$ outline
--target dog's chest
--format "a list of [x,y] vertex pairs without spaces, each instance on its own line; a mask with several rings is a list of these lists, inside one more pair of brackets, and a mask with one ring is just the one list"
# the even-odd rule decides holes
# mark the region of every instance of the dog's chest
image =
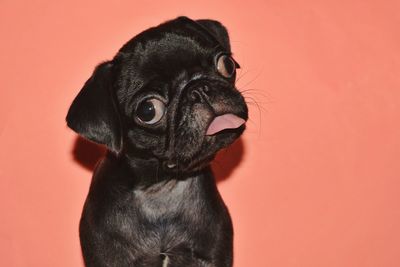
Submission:
[[194,197],[195,191],[192,179],[182,180],[182,181],[174,180],[159,183],[145,189],[139,189],[134,192],[134,204],[139,211],[148,219],[157,219],[163,217],[173,216],[179,213],[183,213],[188,209],[185,207],[196,205],[196,198]]

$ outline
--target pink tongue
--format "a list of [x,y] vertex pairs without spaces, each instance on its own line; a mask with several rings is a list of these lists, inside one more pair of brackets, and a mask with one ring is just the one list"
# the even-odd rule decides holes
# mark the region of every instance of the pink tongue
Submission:
[[215,117],[213,121],[212,121],[207,130],[206,135],[212,135],[223,130],[228,129],[232,129],[240,127],[241,125],[245,123],[245,120],[233,114],[230,113]]

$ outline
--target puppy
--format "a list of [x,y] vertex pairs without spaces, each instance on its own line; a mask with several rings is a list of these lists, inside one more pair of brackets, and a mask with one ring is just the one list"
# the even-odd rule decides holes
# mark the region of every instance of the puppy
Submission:
[[89,267],[159,266],[178,267],[232,267],[233,235],[231,219],[218,191],[209,164],[217,152],[230,144],[243,133],[248,115],[247,105],[234,84],[238,63],[232,58],[227,30],[219,22],[211,20],[192,20],[186,17],[180,17],[142,32],[124,45],[113,59],[99,65],[74,100],[66,118],[68,126],[83,137],[107,147],[108,153],[95,170],[80,222],[80,237],[85,265]]

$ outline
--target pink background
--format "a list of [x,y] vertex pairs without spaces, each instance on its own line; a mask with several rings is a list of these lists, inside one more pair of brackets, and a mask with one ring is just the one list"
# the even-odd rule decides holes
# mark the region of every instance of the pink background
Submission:
[[[124,42],[148,27],[182,14],[197,18],[213,18],[222,21],[230,30],[233,49],[242,69],[239,73],[238,85],[250,103],[250,122],[242,140],[218,157],[219,164],[214,165],[220,181],[218,185],[232,215],[235,229],[235,267],[252,266],[319,266],[353,267],[358,266],[400,266],[400,1],[281,1],[167,1],[76,1],[27,1],[1,0],[0,8],[0,266],[30,267],[55,266],[59,267],[82,266],[78,234],[78,222],[91,177],[93,162],[101,151],[78,139],[65,125],[64,118],[71,102],[98,62],[111,58]],[[240,162],[237,168],[230,169],[236,162]]]

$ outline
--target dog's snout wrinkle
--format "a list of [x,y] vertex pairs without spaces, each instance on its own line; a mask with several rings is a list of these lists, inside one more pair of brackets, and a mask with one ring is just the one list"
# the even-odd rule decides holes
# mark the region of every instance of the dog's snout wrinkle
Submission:
[[199,84],[201,85],[193,86],[191,89],[190,87],[188,93],[191,100],[195,102],[202,102],[208,100],[209,94],[209,86],[205,84]]
[[193,101],[198,102],[202,102],[203,100],[203,98],[201,92],[200,92],[197,90],[192,90],[190,93],[190,97]]

